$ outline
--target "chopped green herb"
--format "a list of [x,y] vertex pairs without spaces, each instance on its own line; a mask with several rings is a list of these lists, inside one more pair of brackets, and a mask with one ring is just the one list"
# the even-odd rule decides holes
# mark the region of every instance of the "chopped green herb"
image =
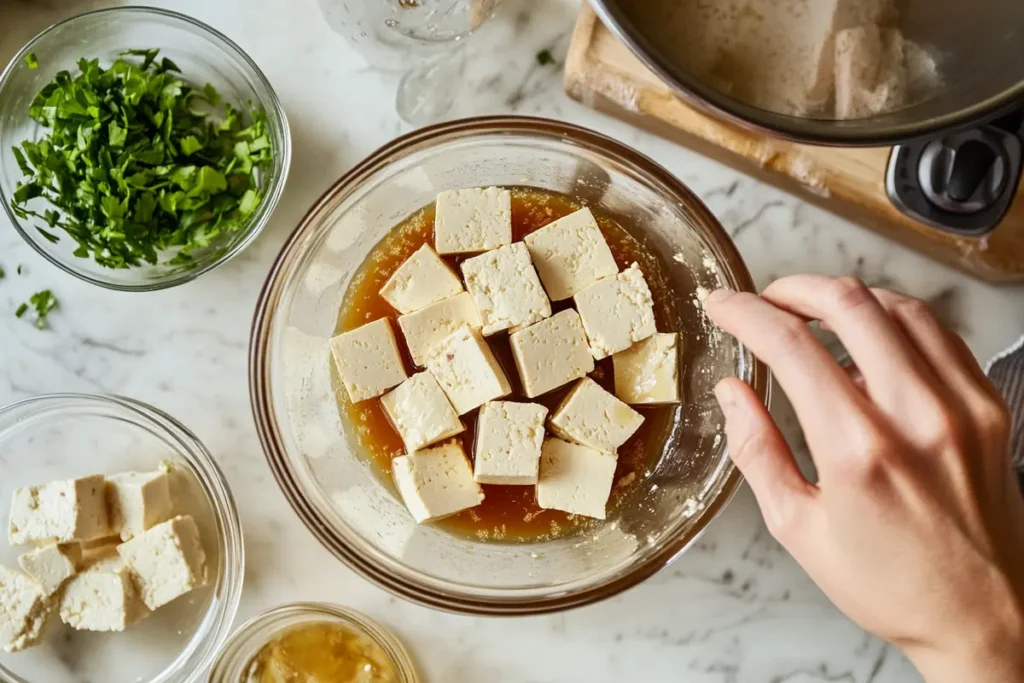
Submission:
[[35,313],[35,319],[34,324],[40,330],[49,328],[48,319],[48,314],[59,307],[59,302],[53,294],[51,290],[47,289],[31,295],[28,303],[22,303],[17,309],[15,315],[19,318],[23,317],[31,305]]
[[6,274],[4,269],[2,268],[4,267],[0,267],[0,279],[2,279],[4,278]]
[[23,271],[22,265],[20,264],[18,264],[16,268],[16,273],[19,275],[21,275]]
[[556,62],[550,50],[545,49],[537,53],[536,58],[539,65],[543,66],[553,64]]
[[243,112],[224,102],[214,86],[196,87],[183,78],[176,64],[153,50],[127,50],[108,68],[101,67],[98,59],[80,59],[76,75],[62,71],[34,97],[28,114],[47,131],[39,141],[26,140],[12,151],[24,178],[16,185],[11,204],[16,217],[38,219],[37,230],[52,243],[59,240],[57,231],[63,231],[77,243],[76,256],[91,257],[103,267],[126,268],[163,261],[184,267],[194,261],[194,252],[213,246],[224,237],[243,228],[264,198],[257,175],[271,166],[273,152],[265,112],[255,109],[249,122]]
[[39,64],[38,60],[35,54],[30,52],[24,58],[25,63],[29,69],[34,70],[38,68]]

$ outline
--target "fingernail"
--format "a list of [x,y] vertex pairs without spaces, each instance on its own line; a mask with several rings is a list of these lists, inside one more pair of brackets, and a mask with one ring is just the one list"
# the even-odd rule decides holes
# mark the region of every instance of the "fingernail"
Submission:
[[733,296],[735,292],[728,289],[716,289],[708,295],[707,300],[708,303],[717,303],[722,302]]
[[715,395],[718,402],[724,412],[728,413],[735,404],[735,391],[730,382],[726,381],[721,381],[716,386],[714,390]]

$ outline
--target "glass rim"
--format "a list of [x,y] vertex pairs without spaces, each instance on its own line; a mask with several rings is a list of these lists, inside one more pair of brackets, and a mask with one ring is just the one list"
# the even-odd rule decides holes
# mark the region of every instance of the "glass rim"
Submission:
[[[40,410],[51,404],[71,401],[116,408],[127,411],[173,441],[179,455],[186,458],[198,473],[197,479],[208,499],[217,523],[221,560],[213,597],[218,603],[211,622],[205,630],[198,629],[182,650],[158,674],[148,679],[149,683],[166,683],[177,680],[183,683],[198,683],[217,656],[231,633],[231,627],[241,599],[244,575],[245,557],[240,518],[226,478],[210,452],[193,432],[171,415],[145,402],[119,395],[65,392],[44,394],[22,399],[0,407],[0,419],[22,410]],[[0,683],[33,683],[27,680],[0,667]],[[217,596],[218,588],[224,595]]]
[[[714,518],[718,516],[738,489],[742,476],[725,454],[725,471],[719,493],[694,517],[697,521],[649,554],[648,558],[604,581],[543,596],[523,596],[515,589],[491,589],[487,597],[437,586],[451,582],[419,578],[415,570],[396,571],[334,529],[309,500],[290,463],[271,398],[269,359],[270,334],[287,281],[281,276],[292,265],[311,230],[367,178],[405,156],[449,142],[485,135],[514,135],[535,136],[575,145],[637,171],[661,184],[709,232],[738,290],[756,292],[753,280],[727,232],[696,195],[685,184],[647,156],[611,138],[579,126],[545,118],[498,115],[455,120],[419,129],[386,143],[339,178],[310,208],[284,243],[271,268],[258,298],[251,329],[249,352],[250,399],[259,438],[272,473],[293,510],[323,546],[355,572],[396,595],[427,606],[458,613],[482,615],[535,615],[560,611],[600,601],[636,585],[662,569],[698,540]],[[740,354],[749,360],[749,383],[766,406],[770,403],[771,383],[769,369],[741,345]]]
[[209,680],[213,683],[229,680],[225,677],[237,672],[232,670],[234,662],[227,660],[236,654],[238,650],[249,645],[254,637],[260,635],[257,631],[264,627],[273,627],[273,631],[264,638],[261,646],[274,636],[298,624],[280,624],[290,618],[319,617],[344,625],[368,637],[381,647],[392,663],[401,677],[401,683],[418,683],[419,679],[412,657],[400,639],[389,629],[362,612],[338,605],[321,602],[294,602],[274,607],[252,617],[236,628],[223,645],[210,669]]
[[0,95],[4,92],[9,79],[33,48],[54,31],[85,18],[104,14],[127,13],[153,16],[184,22],[233,51],[252,72],[267,95],[267,101],[259,101],[277,121],[282,133],[282,148],[275,156],[275,167],[271,170],[270,191],[244,230],[244,237],[221,255],[200,267],[183,271],[173,276],[143,283],[131,284],[110,281],[90,275],[57,259],[27,233],[33,226],[23,226],[11,208],[9,199],[0,185],[0,202],[14,228],[33,249],[48,262],[80,280],[111,290],[129,292],[148,292],[166,289],[190,282],[232,259],[253,242],[266,226],[283,193],[291,163],[291,136],[289,123],[283,105],[269,80],[252,58],[233,40],[215,28],[183,13],[167,9],[143,5],[109,7],[86,11],[53,23],[39,32],[23,46],[0,72]]

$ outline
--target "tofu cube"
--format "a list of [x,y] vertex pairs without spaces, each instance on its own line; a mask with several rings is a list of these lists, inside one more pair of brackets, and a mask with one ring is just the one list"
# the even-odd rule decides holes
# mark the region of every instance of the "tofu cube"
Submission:
[[395,337],[389,319],[382,318],[334,337],[329,342],[339,374],[350,398],[353,403],[376,397],[405,380],[407,376]]
[[455,296],[433,304],[413,313],[398,317],[398,323],[405,337],[406,343],[413,361],[417,365],[423,367],[429,351],[442,341],[464,325],[480,330],[482,323],[470,293],[464,292]]
[[471,466],[459,441],[451,441],[438,446],[395,458],[392,462],[392,466],[395,483],[408,509],[417,523],[439,519],[478,505],[484,500],[484,492],[474,480]]
[[105,632],[120,632],[147,617],[150,611],[142,601],[134,583],[132,571],[114,554],[96,563],[67,582],[60,601],[60,616],[63,622],[72,628],[79,630]]
[[538,506],[545,509],[552,509],[602,519],[606,518],[606,505],[612,488],[617,462],[616,454],[603,452],[556,438],[546,438],[543,445],[539,477],[536,492]]
[[906,66],[905,45],[902,33],[896,29],[883,29],[873,23],[838,31],[835,40],[836,59],[835,64],[835,97],[836,117],[840,119],[853,119],[866,117],[900,108],[905,104],[908,96],[908,76]]
[[601,279],[616,274],[619,268],[589,208],[585,208],[555,221],[525,237],[524,241],[549,298],[554,301],[567,299]]
[[605,278],[576,294],[574,298],[594,356],[598,360],[627,349],[634,343],[649,337],[656,333],[652,294],[637,263],[612,277]]
[[0,643],[6,652],[16,652],[38,644],[44,633],[51,611],[51,606],[41,585],[19,572],[0,566]]
[[390,305],[404,315],[422,309],[432,304],[454,296],[464,291],[458,276],[437,254],[429,245],[424,245],[404,262],[399,267],[380,290],[380,294]]
[[548,408],[537,404],[494,401],[484,404],[479,413],[476,430],[474,476],[478,483],[508,485],[528,485],[537,483],[542,444],[545,435],[544,422],[548,412]]
[[523,243],[515,243],[466,260],[461,265],[467,288],[471,294],[481,317],[483,334],[488,335],[511,328],[523,327],[551,316],[551,306],[530,259],[529,252]]
[[127,540],[170,518],[173,511],[168,472],[161,470],[150,472],[128,472],[109,476],[106,480],[106,492],[111,521],[111,530],[123,540]]
[[481,252],[512,244],[511,217],[511,192],[495,187],[444,191],[436,197],[434,238],[436,251],[441,254]]
[[66,581],[77,573],[76,564],[56,543],[50,543],[23,554],[18,557],[19,564],[24,572],[41,586],[46,597],[52,596]]
[[507,395],[512,391],[509,382],[487,343],[478,333],[466,325],[445,339],[431,351],[426,360],[426,365],[460,416],[490,401]]
[[45,543],[54,542],[63,543],[100,537],[110,533],[104,478],[101,474],[86,477],[52,482],[48,484],[17,489],[12,500],[9,525],[9,541],[13,546],[34,542]]
[[566,309],[546,319],[511,334],[510,343],[525,395],[530,398],[540,395],[574,380],[585,376],[595,368],[594,358],[590,352],[582,323],[576,310]]
[[198,529],[192,517],[185,515],[175,517],[144,532],[118,547],[117,551],[123,561],[133,573],[143,602],[150,610],[154,610],[205,584],[207,580],[206,555],[202,546]]
[[63,544],[59,546],[61,550],[74,564],[79,572],[90,566],[100,559],[116,554],[116,548],[121,542],[120,535],[113,535],[77,543]]
[[613,452],[631,437],[644,421],[643,416],[605,390],[590,378],[584,378],[577,383],[553,414],[550,420],[552,431],[562,438],[605,452]]
[[466,429],[445,394],[429,371],[424,371],[411,377],[381,398],[381,403],[393,425],[401,436],[408,452],[412,452],[462,432]]
[[626,350],[613,355],[615,394],[620,400],[630,404],[653,404],[676,403],[680,401],[680,392],[678,370],[679,362],[678,333],[658,333],[640,342]]

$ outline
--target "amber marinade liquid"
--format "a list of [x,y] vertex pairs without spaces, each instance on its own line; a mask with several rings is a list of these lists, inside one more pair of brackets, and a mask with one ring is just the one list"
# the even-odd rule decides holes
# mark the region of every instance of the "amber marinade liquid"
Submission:
[[[598,521],[536,506],[534,486],[483,485],[485,499],[481,505],[436,522],[441,528],[477,539],[507,542],[542,540],[578,531]],[[341,306],[336,333],[347,331],[379,318],[390,317],[408,370],[414,368],[397,323],[398,313],[378,293],[386,281],[409,256],[427,242],[432,245],[434,205],[430,204],[398,224],[374,247],[351,282]],[[632,482],[640,479],[645,468],[660,452],[671,425],[674,406],[634,406],[646,419],[636,433],[619,449],[616,477],[609,509],[626,498]],[[390,460],[405,453],[403,443],[377,398],[354,404],[348,401],[343,387],[336,390],[342,418],[348,422],[381,476],[390,480]],[[663,264],[612,218],[594,210],[594,214],[620,269],[638,262],[651,288],[658,331],[670,331],[671,307]],[[537,189],[512,187],[511,215],[514,241],[583,207],[582,203],[562,194]],[[572,383],[531,400],[524,395],[506,333],[498,333],[486,338],[514,390],[505,400],[541,403],[553,411],[572,385]],[[457,437],[472,460],[477,411],[460,416],[468,429]],[[611,357],[597,362],[592,378],[605,388],[614,393]],[[460,262],[469,256],[443,256],[458,273]],[[572,299],[552,303],[553,313],[572,306]]]

